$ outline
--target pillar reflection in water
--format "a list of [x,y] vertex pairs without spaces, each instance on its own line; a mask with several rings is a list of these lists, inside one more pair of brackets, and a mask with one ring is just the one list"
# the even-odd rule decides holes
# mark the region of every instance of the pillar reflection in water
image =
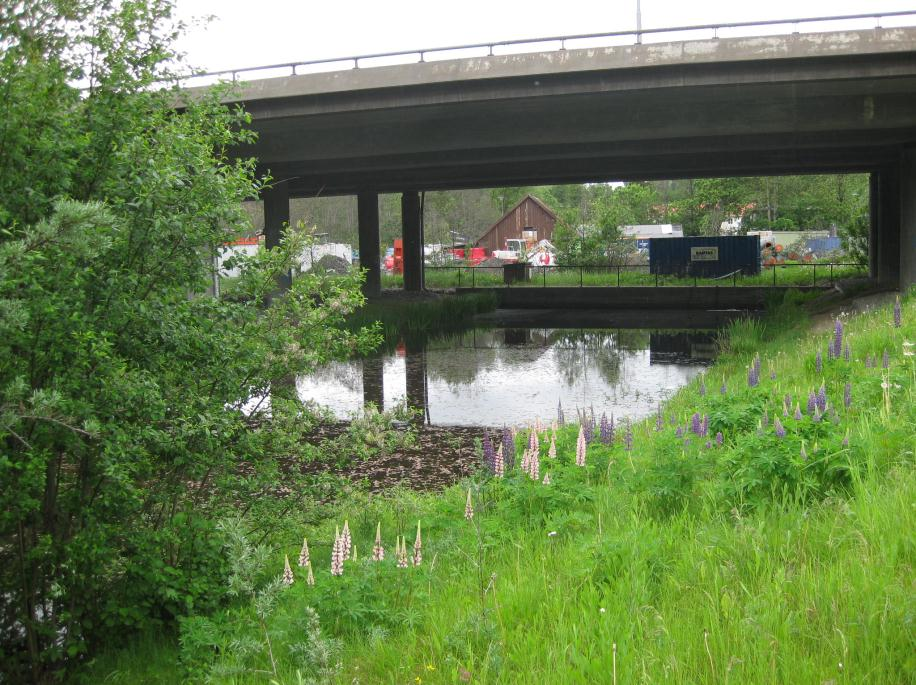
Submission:
[[384,358],[364,358],[362,361],[362,370],[363,402],[364,406],[371,403],[380,411],[384,410]]
[[414,421],[420,423],[429,423],[427,364],[425,345],[418,343],[407,343],[405,347],[405,362],[406,396],[407,404],[409,408],[416,411]]

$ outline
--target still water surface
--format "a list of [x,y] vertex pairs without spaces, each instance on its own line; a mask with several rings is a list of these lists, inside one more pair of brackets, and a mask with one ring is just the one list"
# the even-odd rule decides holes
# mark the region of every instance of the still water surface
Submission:
[[655,411],[656,405],[687,383],[712,362],[715,350],[714,331],[652,331],[640,329],[512,329],[477,329],[449,338],[432,340],[424,345],[399,345],[395,350],[373,358],[329,364],[310,376],[297,379],[297,389],[302,399],[315,401],[330,408],[338,418],[347,419],[370,401],[389,410],[406,402],[422,411],[426,422],[435,425],[521,425],[539,418],[548,425],[557,415],[557,404],[561,401],[567,419],[575,418],[577,408],[593,408],[599,417],[603,411],[618,417],[642,418]]

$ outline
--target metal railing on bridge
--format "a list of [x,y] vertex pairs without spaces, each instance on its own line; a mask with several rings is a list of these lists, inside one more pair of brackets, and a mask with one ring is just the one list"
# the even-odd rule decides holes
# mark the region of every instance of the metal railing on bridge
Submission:
[[504,266],[471,266],[467,265],[425,266],[425,279],[427,288],[548,287],[778,287],[794,286],[803,287],[832,286],[839,279],[868,276],[867,267],[852,263],[822,262],[780,264],[762,267],[760,274],[744,274],[737,270],[716,278],[693,275],[680,275],[651,273],[649,265],[583,265],[531,266],[521,269],[510,269],[508,278]]
[[[722,31],[787,26],[792,34],[801,33],[800,28],[807,28],[819,23],[858,22],[863,25],[843,27],[847,29],[883,28],[882,22],[903,17],[916,17],[916,10],[901,11],[753,21],[715,23],[656,28],[647,28],[609,32],[563,35],[425,48],[279,63],[190,74],[176,79],[186,85],[192,80],[208,78],[212,79],[238,81],[240,75],[258,72],[281,71],[290,73],[273,75],[297,75],[339,64],[340,70],[383,65],[421,63],[447,57],[476,57],[525,52],[561,51],[583,47],[611,47],[612,45],[593,45],[597,41],[620,40],[613,45],[642,44],[644,37],[657,37],[667,34],[709,34],[692,36],[692,39],[719,38]],[[727,37],[738,37],[755,34],[738,32]],[[531,51],[513,50],[527,45],[533,46]],[[481,54],[454,54],[480,50]]]

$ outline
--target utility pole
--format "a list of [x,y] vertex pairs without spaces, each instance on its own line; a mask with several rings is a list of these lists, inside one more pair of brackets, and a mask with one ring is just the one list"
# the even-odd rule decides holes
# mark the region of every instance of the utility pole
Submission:
[[642,41],[642,37],[641,32],[642,28],[641,15],[641,0],[636,0],[636,6],[637,10],[636,15],[636,43],[641,45]]

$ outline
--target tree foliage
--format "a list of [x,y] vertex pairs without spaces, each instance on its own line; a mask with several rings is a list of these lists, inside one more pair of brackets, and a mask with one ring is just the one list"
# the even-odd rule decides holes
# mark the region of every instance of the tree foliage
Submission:
[[226,566],[215,521],[228,510],[242,507],[255,514],[293,505],[304,496],[263,497],[276,489],[281,468],[293,493],[306,493],[296,485],[308,415],[285,380],[375,341],[368,331],[345,335],[335,325],[361,301],[357,276],[333,281],[305,275],[284,297],[275,297],[276,277],[289,269],[305,238],[291,234],[280,248],[245,260],[237,298],[229,301],[204,297],[214,250],[250,225],[240,203],[256,196],[261,186],[250,160],[230,160],[230,148],[251,139],[245,113],[219,105],[219,93],[184,102],[179,91],[157,86],[169,77],[174,33],[168,0],[42,2],[33,0],[0,9],[0,90],[5,94],[0,132],[0,581],[0,641],[4,642],[2,669],[14,680],[39,681],[45,672],[135,630],[218,604],[225,593]]

